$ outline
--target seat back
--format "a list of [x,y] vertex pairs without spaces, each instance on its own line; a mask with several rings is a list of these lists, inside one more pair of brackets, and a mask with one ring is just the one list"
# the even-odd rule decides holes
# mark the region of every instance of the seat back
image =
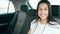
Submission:
[[59,5],[52,5],[52,13],[54,17],[59,17]]
[[59,14],[60,16],[59,11],[60,13],[59,9],[59,5],[52,5],[52,13],[55,18],[53,18],[57,21],[56,22],[60,24],[60,19]]
[[20,31],[23,25],[24,21],[26,17],[26,13],[28,10],[28,6],[26,5],[21,5],[20,10],[18,17],[17,23],[15,27],[14,34],[19,34]]
[[20,34],[27,34],[30,28],[31,21],[34,19],[35,19],[36,15],[36,10],[32,9],[28,11],[27,14],[25,21],[20,32]]

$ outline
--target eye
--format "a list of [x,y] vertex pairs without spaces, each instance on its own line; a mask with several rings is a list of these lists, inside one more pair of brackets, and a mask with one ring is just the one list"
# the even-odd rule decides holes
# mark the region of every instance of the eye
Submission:
[[38,9],[41,10],[43,9]]
[[38,10],[41,11],[43,9],[39,8]]
[[44,10],[48,10],[46,7]]

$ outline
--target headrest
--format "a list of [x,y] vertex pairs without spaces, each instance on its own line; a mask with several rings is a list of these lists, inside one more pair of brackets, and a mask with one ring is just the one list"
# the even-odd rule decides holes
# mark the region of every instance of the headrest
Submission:
[[37,10],[33,9],[31,9],[26,13],[31,16],[36,16]]
[[22,5],[20,9],[25,12],[28,11],[28,6],[26,5]]
[[54,17],[59,17],[59,5],[52,5],[52,13]]

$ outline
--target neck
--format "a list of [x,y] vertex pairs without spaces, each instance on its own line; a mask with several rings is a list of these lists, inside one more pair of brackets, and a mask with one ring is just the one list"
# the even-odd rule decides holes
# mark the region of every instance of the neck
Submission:
[[42,19],[40,20],[41,24],[46,24],[47,23],[47,19],[43,20]]

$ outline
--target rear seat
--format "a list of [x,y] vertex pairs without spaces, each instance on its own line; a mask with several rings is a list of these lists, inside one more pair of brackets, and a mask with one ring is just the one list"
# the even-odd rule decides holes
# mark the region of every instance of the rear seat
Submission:
[[56,22],[60,24],[60,19],[59,14],[60,16],[59,12],[60,8],[59,10],[59,5],[52,5],[52,13],[55,18],[53,18],[57,21]]
[[54,17],[59,17],[59,12],[60,8],[59,10],[59,5],[52,5],[52,13]]

